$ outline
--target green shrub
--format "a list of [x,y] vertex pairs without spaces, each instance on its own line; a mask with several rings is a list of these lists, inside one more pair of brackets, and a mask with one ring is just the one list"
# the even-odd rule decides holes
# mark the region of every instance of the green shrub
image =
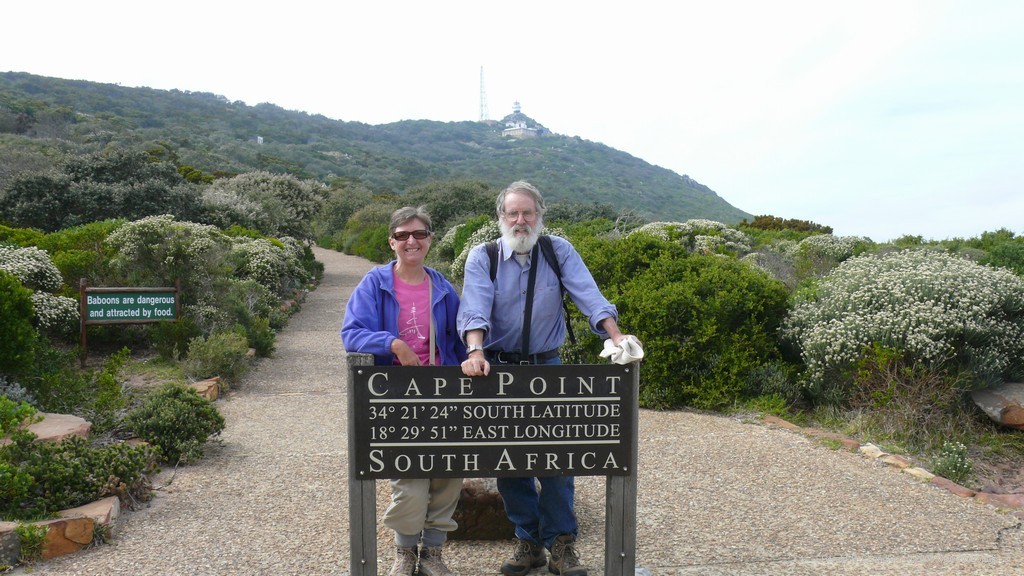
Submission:
[[[316,236],[321,239],[318,244],[338,250],[342,249],[343,230],[350,217],[360,209],[374,202],[374,195],[366,187],[346,186],[331,190],[322,209],[316,215],[312,221],[312,226]],[[322,242],[327,239],[327,243]]]
[[148,499],[150,486],[146,475],[153,470],[152,448],[121,443],[95,447],[86,439],[76,436],[71,436],[59,442],[37,442],[34,434],[21,429],[11,435],[12,443],[0,449],[0,493],[13,497],[0,499],[0,518],[29,520],[48,517],[60,510],[80,506],[111,495],[143,501]]
[[257,356],[264,357],[270,357],[275,350],[276,334],[270,327],[268,318],[258,317],[254,317],[244,328],[246,332],[246,338],[250,347],[254,349]]
[[381,202],[365,206],[353,214],[345,224],[342,247],[346,253],[362,257],[374,262],[385,263],[394,257],[388,243],[388,225],[391,214],[399,205]]
[[345,252],[378,263],[385,263],[393,259],[394,254],[388,243],[388,224],[382,224],[372,228],[363,230],[349,237],[344,246]]
[[35,343],[39,335],[33,325],[34,312],[31,297],[31,291],[27,289],[12,275],[0,269],[0,344],[0,374],[18,375],[24,373],[35,364]]
[[189,342],[202,334],[192,317],[183,315],[175,321],[155,322],[148,327],[148,337],[158,355],[163,359],[176,361],[182,358],[188,349]]
[[[632,234],[621,240],[596,240],[582,245],[585,260],[605,294],[618,308],[623,330],[635,334],[643,343],[646,353],[641,374],[640,402],[647,407],[666,408],[688,405],[700,408],[717,409],[731,405],[747,393],[748,383],[759,366],[780,358],[774,334],[785,313],[788,294],[784,286],[767,275],[732,258],[689,254],[686,248],[673,239],[662,239],[650,234]],[[593,363],[602,345],[591,331],[579,334],[581,351],[574,360]]]
[[1010,269],[1019,276],[1024,276],[1024,235],[1004,242],[993,247],[989,250],[988,255],[980,260],[979,263]]
[[276,336],[271,327],[271,318],[283,325],[282,318],[288,318],[281,312],[278,298],[263,285],[253,280],[233,280],[224,299],[224,305],[231,320],[243,329],[249,345],[261,357],[268,357],[274,352]]
[[860,414],[857,425],[859,435],[870,437],[875,441],[898,445],[904,449],[918,453],[935,451],[946,440],[965,436],[974,428],[972,407],[963,389],[963,382],[958,376],[921,363],[902,351],[875,344],[865,352],[851,370],[849,377],[854,382],[846,395],[840,388],[827,386],[822,390],[814,390],[813,395],[824,399],[831,405],[847,407]]
[[4,437],[14,430],[23,425],[27,425],[37,420],[41,419],[36,409],[26,402],[17,402],[3,395],[0,395],[0,437]]
[[161,457],[169,463],[191,463],[201,458],[204,452],[203,447],[210,437],[219,435],[226,423],[214,405],[199,395],[193,388],[177,383],[169,383],[159,388],[146,399],[141,406],[129,414],[128,421],[139,437],[160,449]]
[[63,229],[47,234],[36,242],[34,244],[52,254],[56,254],[65,251],[86,251],[101,254],[105,253],[104,241],[110,233],[125,223],[123,219],[108,219]]
[[796,347],[806,364],[808,391],[833,389],[838,400],[847,397],[852,388],[850,368],[860,359],[865,350],[876,344],[905,352],[910,360],[952,373],[963,372],[969,377],[964,386],[973,389],[1024,376],[1024,280],[1005,270],[988,268],[939,251],[907,250],[854,257],[841,264],[817,285],[799,292],[794,307],[784,325],[783,336]]
[[43,232],[32,228],[22,228],[10,227],[0,223],[0,243],[12,244],[16,246],[32,246],[37,245],[45,235]]
[[207,338],[199,337],[192,339],[189,344],[187,355],[183,363],[183,367],[187,376],[198,379],[203,379],[219,376],[228,381],[235,381],[245,374],[248,368],[248,362],[247,355],[249,346],[246,336],[238,331],[220,331],[212,334]]
[[53,253],[53,263],[58,269],[66,286],[73,289],[77,292],[80,280],[84,277],[91,285],[97,277],[97,271],[102,269],[105,265],[105,260],[96,252],[85,250],[72,249]]
[[15,533],[18,537],[20,548],[18,561],[23,564],[30,565],[42,558],[43,551],[46,537],[50,529],[50,525],[36,524],[20,524],[15,527]]
[[78,368],[78,357],[76,351],[61,351],[44,342],[37,344],[38,365],[34,377],[23,382],[37,401],[37,405],[42,411],[77,415],[91,422],[93,433],[101,434],[116,429],[129,402],[119,378],[119,374],[131,353],[126,347],[109,357],[100,370],[82,370]]

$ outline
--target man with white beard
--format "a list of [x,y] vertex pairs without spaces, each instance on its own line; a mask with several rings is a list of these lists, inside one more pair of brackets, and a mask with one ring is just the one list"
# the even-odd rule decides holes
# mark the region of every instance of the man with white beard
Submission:
[[[497,196],[496,211],[502,235],[497,244],[497,269],[492,283],[490,259],[484,245],[474,247],[467,258],[461,306],[457,320],[458,330],[467,346],[468,358],[461,366],[467,376],[488,375],[492,364],[560,364],[560,350],[566,335],[562,309],[562,295],[558,276],[539,248],[545,204],[540,192],[528,182],[519,181],[511,184]],[[576,551],[577,521],[574,509],[574,478],[570,476],[537,478],[498,478],[497,483],[508,517],[516,525],[516,544],[511,558],[500,567],[505,576],[521,576],[548,562],[544,549],[550,550],[549,571],[562,576],[587,576]],[[595,333],[618,345],[626,337],[617,326],[617,310],[600,292],[591,274],[570,242],[560,237],[550,236],[554,254],[558,261],[562,284]],[[526,296],[533,293],[532,307]],[[538,493],[535,480],[541,485]]]

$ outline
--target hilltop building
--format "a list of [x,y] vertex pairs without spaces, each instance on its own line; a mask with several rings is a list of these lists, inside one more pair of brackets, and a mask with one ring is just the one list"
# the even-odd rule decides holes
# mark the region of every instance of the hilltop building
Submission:
[[505,117],[502,121],[506,128],[502,132],[503,137],[518,138],[533,138],[541,136],[546,133],[546,129],[521,112],[521,106],[519,102],[515,101],[513,107],[513,113]]

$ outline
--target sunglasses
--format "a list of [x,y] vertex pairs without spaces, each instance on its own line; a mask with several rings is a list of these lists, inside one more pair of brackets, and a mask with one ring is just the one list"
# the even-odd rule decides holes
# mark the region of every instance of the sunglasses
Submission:
[[413,231],[398,231],[393,233],[392,236],[396,241],[404,241],[408,240],[410,236],[418,240],[422,240],[428,238],[431,234],[431,232],[426,230],[417,230]]

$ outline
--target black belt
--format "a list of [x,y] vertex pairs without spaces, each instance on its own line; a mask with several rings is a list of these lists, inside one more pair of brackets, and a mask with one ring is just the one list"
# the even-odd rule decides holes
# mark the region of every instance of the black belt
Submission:
[[546,361],[559,356],[559,349],[554,349],[547,351],[538,353],[530,354],[524,357],[520,352],[511,352],[495,350],[485,350],[485,355],[489,362],[500,364],[540,364]]

